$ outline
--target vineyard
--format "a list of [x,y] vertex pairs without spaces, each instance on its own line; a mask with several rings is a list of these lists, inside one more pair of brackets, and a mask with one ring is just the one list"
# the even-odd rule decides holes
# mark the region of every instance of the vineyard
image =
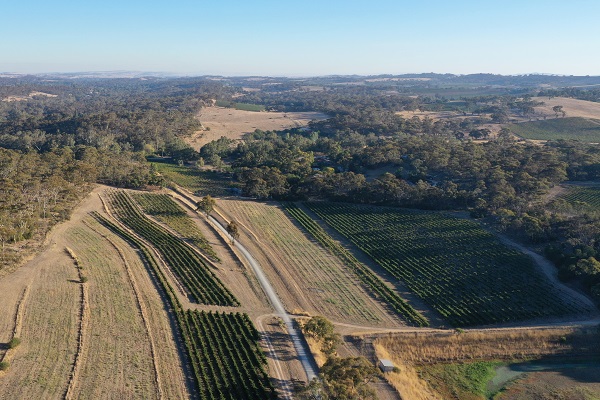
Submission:
[[267,375],[267,361],[258,344],[259,335],[246,314],[235,313],[223,314],[184,310],[149,248],[136,236],[96,213],[95,218],[106,227],[140,250],[140,255],[146,262],[160,289],[166,296],[169,306],[174,312],[177,326],[185,344],[186,356],[192,370],[192,379],[199,398],[203,400],[264,399],[277,399],[276,393]]
[[236,306],[240,304],[231,293],[214,274],[196,252],[184,242],[171,234],[163,228],[154,223],[144,216],[129,195],[121,191],[111,193],[110,202],[116,216],[127,226],[154,246],[192,298],[196,303],[229,306]]
[[398,316],[413,325],[420,326],[428,326],[428,321],[402,298],[389,288],[373,273],[365,266],[356,259],[351,253],[338,243],[333,240],[329,235],[302,210],[292,203],[286,203],[285,207],[289,214],[299,223],[317,240],[326,248],[331,251],[344,262],[370,291],[374,296],[383,300],[393,309]]
[[312,240],[292,222],[286,212],[278,205],[247,201],[219,200],[219,208],[223,210],[233,219],[246,226],[252,227],[254,233],[259,237],[261,250],[267,252],[269,259],[281,265],[275,267],[278,276],[274,280],[282,279],[282,284],[289,295],[289,307],[295,307],[316,312],[335,319],[348,320],[358,323],[381,323],[393,320],[383,306],[372,300],[355,276],[346,267],[344,261],[332,255],[330,251],[320,246]]
[[600,186],[592,186],[588,187],[579,186],[575,187],[572,187],[569,191],[564,197],[566,201],[572,204],[572,205],[595,211],[600,211]]
[[267,362],[265,357],[257,343],[260,337],[247,315],[238,313],[223,314],[192,311],[187,310],[183,316],[184,323],[183,330],[190,349],[191,360],[201,399],[271,399],[276,397],[273,388],[270,383],[268,374],[265,369]]
[[526,139],[543,140],[558,140],[562,139],[569,140],[579,140],[583,142],[590,142],[595,143],[599,141],[600,133],[600,124],[599,120],[576,117],[571,118],[559,118],[540,121],[526,122],[518,124],[511,124],[509,127],[513,133]]
[[188,241],[200,249],[207,257],[216,262],[220,261],[218,257],[198,227],[194,222],[178,204],[169,196],[165,194],[137,194],[133,195],[134,200],[140,205],[144,213],[153,217],[175,231]]
[[321,218],[371,257],[392,275],[406,283],[409,288],[443,316],[454,326],[472,326],[571,314],[581,311],[577,305],[563,301],[556,291],[538,272],[530,258],[502,244],[491,234],[485,231],[476,223],[438,213],[336,203],[317,202],[305,204]]
[[152,166],[169,181],[174,183],[202,196],[209,194],[213,196],[222,196],[231,194],[228,188],[233,187],[231,179],[225,177],[220,173],[209,171],[203,171],[196,169],[163,162],[153,162]]

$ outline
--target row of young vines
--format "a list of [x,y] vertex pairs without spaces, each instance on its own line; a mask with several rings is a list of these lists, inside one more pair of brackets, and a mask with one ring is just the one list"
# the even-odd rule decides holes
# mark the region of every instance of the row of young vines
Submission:
[[417,326],[428,326],[429,324],[426,318],[422,315],[391,289],[379,278],[365,266],[360,262],[346,249],[334,240],[315,222],[301,209],[292,203],[285,203],[284,206],[290,216],[303,226],[305,230],[321,243],[326,248],[340,258],[345,265],[351,269],[354,273],[375,297],[385,301],[395,312],[399,317],[405,320],[410,324]]
[[151,251],[144,242],[127,230],[96,213],[95,217],[100,223],[138,249],[159,289],[164,294],[177,325],[177,331],[184,343],[187,362],[191,367],[192,376],[188,376],[194,387],[194,396],[203,400],[266,399],[276,399],[277,395],[269,377],[266,359],[258,343],[260,337],[247,315],[239,313],[208,313],[195,310],[184,310],[182,306]]
[[366,253],[393,276],[402,281],[415,293],[441,314],[453,326],[481,325],[572,314],[583,311],[575,299],[565,300],[537,270],[529,257],[505,245],[474,222],[439,213],[339,203],[311,202],[305,204],[328,224]]
[[145,214],[153,217],[175,231],[186,240],[201,250],[204,255],[215,262],[220,262],[219,258],[208,241],[194,222],[180,206],[167,194],[159,194],[141,193],[133,195],[134,200],[139,204]]
[[110,202],[115,214],[120,221],[154,246],[179,281],[183,285],[194,302],[204,304],[226,306],[238,306],[239,302],[233,295],[222,283],[209,268],[210,268],[190,246],[160,226],[153,222],[144,215],[128,194],[122,191],[116,191],[111,194]]

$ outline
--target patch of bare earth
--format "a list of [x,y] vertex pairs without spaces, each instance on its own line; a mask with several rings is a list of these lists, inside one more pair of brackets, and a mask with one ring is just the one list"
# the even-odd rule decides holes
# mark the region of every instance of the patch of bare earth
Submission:
[[280,130],[298,127],[304,127],[312,120],[322,120],[328,118],[325,114],[314,112],[290,112],[286,113],[278,112],[258,112],[238,110],[232,108],[212,107],[206,107],[201,110],[197,117],[205,129],[195,132],[191,137],[186,138],[186,142],[195,149],[199,149],[204,145],[223,136],[233,140],[241,139],[244,134],[254,132],[257,128],[264,131],[271,130]]
[[[20,335],[21,345],[14,350],[9,369],[0,380],[0,392],[4,398],[21,399],[44,398],[159,398],[184,398],[188,396],[182,367],[169,319],[162,300],[137,253],[119,238],[113,235],[89,216],[89,212],[103,210],[97,194],[105,188],[98,188],[76,209],[70,220],[56,226],[48,236],[49,246],[24,266],[0,280],[0,340],[4,341],[12,325],[7,319],[14,315],[15,303],[26,286],[31,287],[25,303]],[[68,246],[73,251],[82,266],[81,275],[88,279],[84,284],[73,260],[65,250]],[[82,324],[82,311],[81,285],[85,285],[85,320]]]
[[24,96],[9,96],[1,100],[2,101],[8,102],[23,101],[31,99],[35,97],[35,96],[50,97],[58,97],[57,95],[41,92],[35,91],[28,94],[30,95]]

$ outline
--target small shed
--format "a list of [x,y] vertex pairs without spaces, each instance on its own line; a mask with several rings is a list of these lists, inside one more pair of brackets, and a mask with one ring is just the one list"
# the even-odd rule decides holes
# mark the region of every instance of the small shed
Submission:
[[394,369],[394,365],[390,360],[384,359],[379,359],[379,368],[384,372],[392,372]]

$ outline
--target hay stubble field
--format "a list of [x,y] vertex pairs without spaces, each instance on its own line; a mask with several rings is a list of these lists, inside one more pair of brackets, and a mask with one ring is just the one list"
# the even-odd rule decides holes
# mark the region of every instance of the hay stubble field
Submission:
[[196,118],[202,123],[204,130],[198,131],[191,137],[186,139],[187,143],[194,148],[198,149],[211,141],[216,140],[223,136],[232,139],[240,139],[244,134],[254,132],[257,128],[264,131],[273,130],[281,130],[291,128],[298,128],[306,126],[312,120],[322,120],[328,118],[325,114],[314,112],[261,112],[238,110],[234,108],[214,107],[204,107]]

